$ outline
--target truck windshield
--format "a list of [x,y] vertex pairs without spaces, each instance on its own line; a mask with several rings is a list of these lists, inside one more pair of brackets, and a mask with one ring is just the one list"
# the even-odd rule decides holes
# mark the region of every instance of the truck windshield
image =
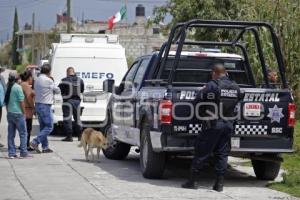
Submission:
[[[204,84],[211,80],[211,67],[213,62],[217,60],[223,62],[230,78],[237,82],[239,85],[248,86],[252,85],[249,79],[249,77],[244,64],[243,60],[236,58],[219,58],[209,57],[202,58],[204,57],[181,56],[178,66],[175,72],[174,77],[173,83],[181,83],[185,85],[190,84]],[[166,63],[166,66],[162,73],[161,78],[167,80],[173,65],[174,58],[169,58]]]

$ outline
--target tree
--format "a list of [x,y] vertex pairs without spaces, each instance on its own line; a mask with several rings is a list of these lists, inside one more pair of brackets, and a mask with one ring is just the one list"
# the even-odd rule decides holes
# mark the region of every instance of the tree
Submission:
[[11,42],[7,43],[3,46],[0,49],[0,66],[9,66],[11,63],[10,55],[9,54],[11,51],[11,43],[9,43]]
[[[236,1],[228,0],[208,0],[210,1],[202,0],[184,0],[186,1],[178,0],[171,0],[165,5],[160,7],[156,7],[154,10],[155,17],[154,22],[158,23],[164,20],[167,14],[169,14],[172,16],[172,20],[168,27],[169,28],[179,22],[184,22],[189,20],[198,18],[199,19],[228,19],[226,20],[237,19],[241,14],[240,5],[246,1],[244,0],[234,0]],[[224,38],[228,37],[231,34],[227,31],[221,30],[216,31],[211,29],[198,29],[194,36],[198,39],[209,40],[217,37],[220,35]]]
[[15,8],[14,20],[13,25],[13,29],[12,46],[12,64],[15,66],[20,64],[19,53],[17,52],[18,38],[16,33],[19,31],[19,26],[18,19],[17,8]]
[[[179,22],[183,22],[188,20],[197,18],[202,19],[215,19],[234,20],[257,21],[265,21],[271,23],[275,29],[279,39],[284,59],[285,69],[285,73],[288,83],[294,94],[297,107],[300,106],[300,58],[300,4],[300,0],[254,0],[250,1],[244,0],[211,0],[207,1],[203,0],[171,0],[164,6],[155,8],[154,13],[156,15],[154,22],[158,23],[164,19],[167,14],[172,15],[172,22],[166,27],[169,28]],[[258,59],[253,36],[249,34],[245,37],[243,41],[246,45],[253,71],[256,76],[258,83],[262,81],[262,76],[260,63]],[[259,30],[264,53],[268,67],[277,69],[277,65],[272,44],[270,41],[270,34],[264,29]],[[187,36],[203,40],[217,40],[221,41],[227,39],[231,36],[229,31],[221,31],[201,30]]]
[[[299,91],[300,83],[300,76],[299,78],[300,68],[299,64],[300,62],[300,22],[300,0],[255,0],[253,1],[249,1],[243,8],[248,11],[243,16],[242,20],[253,20],[266,21],[271,23],[274,27],[279,38],[280,43],[282,50],[284,58],[284,63],[286,67],[286,75],[289,82],[290,87],[295,91]],[[276,61],[272,58],[273,50],[270,43],[267,42],[268,36],[269,35],[265,35],[263,43],[264,47],[264,52],[269,59],[268,62],[270,66],[277,66]]]
[[[299,91],[300,85],[300,64],[300,22],[300,0],[254,0],[250,1],[244,0],[211,0],[207,1],[203,0],[170,0],[165,6],[155,8],[154,13],[156,15],[154,22],[158,23],[164,20],[165,16],[169,14],[172,16],[172,20],[168,27],[169,28],[174,24],[196,18],[203,19],[243,20],[250,21],[263,21],[270,22],[274,27],[279,38],[280,44],[282,48],[286,70],[286,75],[289,82],[289,86],[295,91]],[[277,64],[274,55],[274,50],[270,41],[270,34],[265,30],[260,28],[259,32],[262,37],[261,41],[267,63],[270,68],[276,68]],[[226,31],[219,31],[203,30],[195,33],[192,37],[203,40],[224,40],[230,38],[230,32]],[[255,74],[259,74],[261,71],[261,67],[259,62],[255,53],[255,45],[253,37],[249,35],[244,40],[247,45],[247,50],[250,51],[250,60]]]

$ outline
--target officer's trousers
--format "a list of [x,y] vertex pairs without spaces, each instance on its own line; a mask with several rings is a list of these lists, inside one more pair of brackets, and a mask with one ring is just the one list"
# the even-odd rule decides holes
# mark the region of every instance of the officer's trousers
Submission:
[[205,161],[213,154],[215,157],[215,168],[217,176],[224,176],[227,168],[228,156],[230,149],[230,140],[233,129],[233,124],[230,122],[222,120],[218,120],[215,127],[202,131],[198,136],[195,143],[195,155],[193,160],[191,170],[196,173],[200,171],[203,167]]
[[[65,133],[67,137],[72,137],[73,133],[73,132],[79,137],[81,134],[82,129],[80,117],[81,112],[80,107],[80,100],[76,100],[70,99],[69,100],[64,102],[62,107],[63,115],[63,124]],[[72,119],[72,115],[75,122],[74,132],[73,130]]]

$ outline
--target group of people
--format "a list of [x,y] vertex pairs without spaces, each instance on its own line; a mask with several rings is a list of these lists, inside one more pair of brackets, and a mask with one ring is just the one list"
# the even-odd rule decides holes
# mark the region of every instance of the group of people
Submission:
[[[67,135],[62,141],[73,141],[72,135],[73,131],[72,126],[72,116],[76,123],[76,130],[79,141],[82,128],[80,120],[80,94],[84,92],[84,84],[82,80],[77,77],[73,67],[67,68],[67,77],[61,80],[61,83],[56,87],[53,79],[50,75],[51,69],[50,65],[46,64],[41,67],[41,73],[35,81],[33,90],[31,86],[33,82],[33,76],[30,71],[26,71],[19,76],[17,73],[10,73],[7,85],[6,86],[3,80],[1,76],[0,92],[0,108],[5,104],[7,108],[8,134],[8,156],[12,159],[16,157],[16,149],[14,141],[17,129],[20,137],[20,158],[32,157],[27,152],[33,150],[40,152],[39,147],[41,143],[43,153],[49,153],[53,152],[49,147],[47,136],[52,132],[53,128],[52,106],[55,93],[62,93],[63,103],[62,107],[64,120],[64,128]],[[213,189],[217,191],[222,191],[224,177],[227,167],[228,154],[230,149],[229,144],[230,138],[233,131],[233,121],[228,120],[220,117],[220,118],[208,121],[203,124],[203,129],[201,133],[197,138],[195,144],[195,156],[192,163],[190,177],[188,181],[181,186],[184,188],[197,189],[197,175],[202,168],[205,161],[214,153],[216,160],[216,172],[217,176]],[[212,80],[204,86],[197,96],[196,101],[211,101],[225,106],[225,117],[231,117],[234,115],[234,110],[240,98],[240,90],[237,84],[228,77],[223,63],[215,63],[212,72]],[[34,139],[30,142],[30,136],[32,125],[32,119],[35,112],[36,112],[40,126],[40,131]],[[268,79],[273,88],[277,81],[277,72],[270,70],[268,72]],[[234,90],[236,95],[226,95],[226,92]],[[215,94],[215,99],[207,98],[211,93]],[[2,110],[0,109],[0,115]]]
[[[56,94],[62,93],[63,103],[62,107],[64,119],[64,127],[67,137],[62,141],[72,141],[72,135],[73,131],[72,126],[72,115],[76,122],[76,131],[80,140],[81,127],[80,116],[80,95],[84,90],[84,84],[82,80],[76,76],[74,68],[70,66],[67,70],[67,77],[61,80],[60,86],[55,86],[54,80],[51,76],[51,66],[48,64],[41,66],[40,75],[34,80],[31,70],[26,70],[22,73],[10,72],[9,75],[7,85],[1,75],[0,94],[0,121],[1,123],[2,107],[6,106],[7,111],[8,133],[7,139],[8,153],[8,158],[11,159],[17,158],[15,141],[16,131],[18,131],[20,139],[20,158],[29,158],[33,157],[27,151],[35,151],[38,153],[51,153],[54,151],[49,148],[48,136],[53,130],[53,118],[52,107],[55,93]],[[35,137],[30,142],[30,137],[32,129],[32,120],[34,115],[36,115],[38,119],[40,130]],[[38,148],[41,144],[42,151]],[[4,146],[2,143],[0,147]]]

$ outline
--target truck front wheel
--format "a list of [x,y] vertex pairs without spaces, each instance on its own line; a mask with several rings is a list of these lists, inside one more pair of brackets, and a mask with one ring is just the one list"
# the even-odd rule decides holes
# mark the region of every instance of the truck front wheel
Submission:
[[161,178],[164,172],[166,158],[165,153],[158,153],[153,151],[150,138],[150,129],[149,124],[146,120],[142,125],[141,130],[141,140],[140,145],[141,143],[140,152],[140,165],[142,173],[145,178],[153,179],[157,179]]
[[109,145],[107,149],[103,149],[103,154],[104,154],[106,158],[114,160],[121,160],[126,158],[130,151],[131,146],[127,144],[120,142],[114,140],[112,134],[112,129],[110,124],[108,124],[104,132],[108,140]]
[[257,179],[262,180],[273,180],[278,176],[281,164],[280,162],[265,161],[261,160],[256,160],[252,159],[252,163],[254,171],[256,175]]

